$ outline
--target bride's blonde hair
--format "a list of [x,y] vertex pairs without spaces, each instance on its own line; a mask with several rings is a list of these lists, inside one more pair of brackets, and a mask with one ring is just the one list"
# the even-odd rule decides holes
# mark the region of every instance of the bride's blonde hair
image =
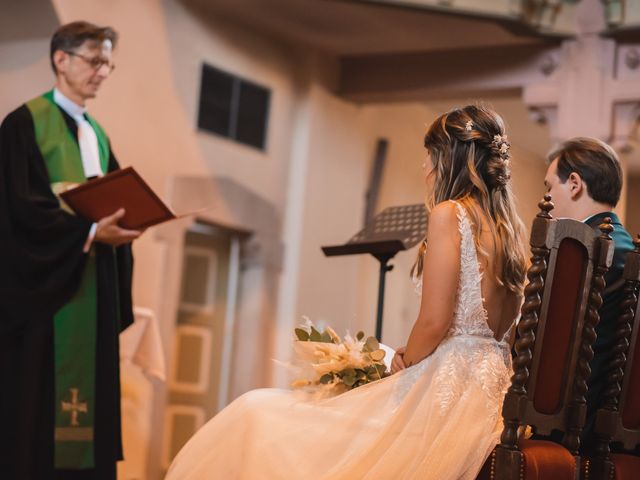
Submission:
[[[433,168],[429,174],[433,179],[433,190],[427,195],[426,205],[428,213],[436,205],[447,200],[456,200],[464,206],[472,219],[474,239],[478,252],[486,258],[488,254],[480,246],[479,240],[482,226],[481,218],[471,204],[475,201],[487,214],[495,249],[502,261],[502,270],[497,274],[497,280],[513,293],[521,294],[523,289],[526,269],[525,232],[523,224],[516,212],[510,182],[510,153],[503,120],[495,111],[483,106],[469,105],[462,108],[456,108],[440,116],[433,122],[425,136],[424,143],[431,157]],[[417,260],[412,269],[412,275],[421,276],[423,257],[427,247],[425,238],[420,247]]]

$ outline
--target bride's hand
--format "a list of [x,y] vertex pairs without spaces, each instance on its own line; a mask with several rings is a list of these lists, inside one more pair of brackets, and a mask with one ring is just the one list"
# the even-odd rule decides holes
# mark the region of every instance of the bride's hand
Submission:
[[401,370],[406,368],[403,357],[404,353],[405,353],[406,347],[399,347],[396,352],[392,360],[391,367],[391,373],[394,374]]

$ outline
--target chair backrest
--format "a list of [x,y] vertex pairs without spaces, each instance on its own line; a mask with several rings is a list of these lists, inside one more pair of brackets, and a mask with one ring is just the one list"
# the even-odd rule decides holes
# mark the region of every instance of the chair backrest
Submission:
[[640,302],[638,302],[638,290],[640,286],[640,234],[634,242],[635,249],[627,253],[623,275],[624,285],[624,294],[616,327],[616,340],[607,380],[607,387],[601,400],[594,428],[594,434],[597,438],[595,455],[591,460],[591,471],[595,478],[608,478],[613,467],[609,460],[609,442],[618,442],[627,450],[632,450],[640,444]]
[[512,471],[515,479],[522,465],[522,459],[517,444],[517,430],[523,424],[534,425],[538,434],[549,434],[553,430],[564,432],[563,445],[577,458],[579,446],[579,437],[586,418],[586,381],[590,374],[589,363],[593,357],[592,345],[596,337],[594,328],[599,320],[598,310],[602,303],[601,294],[605,286],[604,275],[611,264],[613,253],[610,219],[600,226],[600,233],[583,223],[569,219],[554,219],[549,212],[554,208],[547,194],[539,204],[540,210],[533,223],[530,240],[532,256],[518,330],[519,337],[515,345],[514,373],[511,385],[505,397],[503,409],[504,428],[500,444],[496,450],[496,469],[505,472]]

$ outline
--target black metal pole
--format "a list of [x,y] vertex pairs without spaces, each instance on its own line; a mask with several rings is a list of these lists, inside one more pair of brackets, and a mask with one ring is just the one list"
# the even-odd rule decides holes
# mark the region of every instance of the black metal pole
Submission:
[[384,255],[376,256],[376,258],[380,261],[379,282],[376,327],[375,337],[381,342],[383,316],[384,300],[385,285],[386,273],[393,269],[393,265],[388,265],[388,263],[393,256],[393,255]]

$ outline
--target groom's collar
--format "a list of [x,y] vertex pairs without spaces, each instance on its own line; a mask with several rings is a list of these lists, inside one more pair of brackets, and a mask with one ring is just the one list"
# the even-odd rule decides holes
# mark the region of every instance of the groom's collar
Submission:
[[598,227],[604,220],[607,217],[611,218],[611,222],[614,226],[616,224],[621,225],[619,218],[614,212],[608,211],[606,212],[602,212],[591,216],[584,220],[584,223],[592,227]]

